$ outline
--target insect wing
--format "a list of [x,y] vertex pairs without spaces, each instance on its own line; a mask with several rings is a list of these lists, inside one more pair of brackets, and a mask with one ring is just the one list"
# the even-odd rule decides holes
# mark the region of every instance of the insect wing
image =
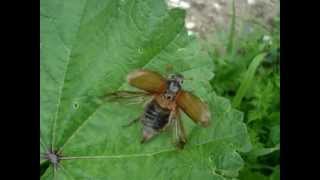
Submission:
[[211,117],[210,112],[207,105],[200,100],[201,99],[188,92],[182,90],[179,94],[177,98],[177,103],[180,108],[196,123],[206,127],[209,125],[209,121]]
[[161,93],[165,90],[166,86],[166,79],[164,78],[159,74],[155,72],[147,70],[138,70],[131,73],[127,76],[127,80],[129,84],[133,86],[142,90],[144,90],[151,93]]
[[144,103],[150,99],[152,94],[148,93],[148,92],[130,91],[118,91],[110,93],[109,93],[105,95],[105,100],[109,102],[121,102],[129,104],[140,104]]
[[175,111],[177,112],[171,112],[175,114],[174,115],[170,117],[173,119],[171,119],[173,126],[172,125],[173,130],[173,134],[174,142],[179,149],[183,149],[185,144],[187,140],[186,139],[186,135],[184,126],[181,120],[181,117],[179,111]]

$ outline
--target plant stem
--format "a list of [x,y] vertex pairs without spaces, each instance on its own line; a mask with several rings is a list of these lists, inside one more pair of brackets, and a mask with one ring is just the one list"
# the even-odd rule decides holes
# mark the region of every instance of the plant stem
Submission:
[[229,55],[233,53],[234,43],[235,30],[236,16],[235,4],[235,0],[233,0],[232,3],[232,16],[230,28],[229,41],[228,39],[227,51]]

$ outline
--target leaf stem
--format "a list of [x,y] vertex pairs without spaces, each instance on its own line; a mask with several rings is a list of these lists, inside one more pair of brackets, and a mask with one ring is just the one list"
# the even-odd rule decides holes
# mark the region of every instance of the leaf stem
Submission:
[[[114,155],[110,155],[86,156],[68,156],[60,157],[60,160],[65,160],[84,159],[116,159],[123,158],[142,157],[149,157],[157,155],[163,153],[175,151],[178,150],[175,148],[172,148],[168,149],[161,151],[149,153],[133,154]],[[226,137],[214,139],[202,143],[196,144],[191,148],[195,147],[219,141],[223,141],[229,138],[231,138],[236,137],[240,135],[240,133],[232,135]]]
[[109,155],[93,156],[75,156],[63,157],[59,158],[62,160],[66,160],[81,159],[110,159],[127,158],[136,157],[153,156],[161,153],[174,151],[176,149],[168,149],[161,151],[152,153],[138,154],[132,154],[116,155]]

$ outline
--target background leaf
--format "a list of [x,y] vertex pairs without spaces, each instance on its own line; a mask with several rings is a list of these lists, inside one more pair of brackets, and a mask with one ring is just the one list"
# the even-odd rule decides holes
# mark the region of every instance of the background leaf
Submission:
[[239,88],[233,100],[233,106],[237,108],[240,106],[242,98],[244,97],[246,92],[249,88],[253,80],[254,76],[254,74],[257,68],[262,61],[265,55],[267,54],[263,53],[260,53],[262,54],[257,55],[252,61],[249,66],[247,71],[246,72]]
[[[238,176],[238,172],[243,165],[243,161],[237,151],[248,152],[251,146],[245,125],[242,121],[244,114],[232,108],[229,100],[218,96],[212,91],[209,81],[213,78],[213,63],[194,38],[189,36],[184,28],[184,11],[177,9],[168,10],[164,2],[157,0],[89,0],[73,0],[55,1],[43,0],[41,4],[41,89],[41,153],[51,148],[60,152],[63,156],[59,164],[59,168],[54,173],[51,164],[44,172],[42,179],[116,179],[192,179],[196,178],[211,179],[231,179]],[[177,151],[171,142],[171,132],[164,133],[143,146],[139,142],[141,135],[141,126],[137,124],[125,129],[120,126],[125,124],[142,113],[142,107],[111,103],[100,103],[98,97],[106,93],[120,89],[130,88],[124,81],[127,73],[139,68],[146,68],[165,73],[165,67],[168,63],[173,65],[174,70],[194,79],[185,83],[185,89],[190,90],[209,103],[210,109],[213,115],[212,126],[206,129],[196,126],[184,115],[183,120],[186,127],[189,142],[183,151]]]
[[[280,149],[280,68],[280,18],[279,14],[269,19],[267,23],[262,23],[254,16],[248,17],[237,15],[237,27],[235,31],[231,28],[226,32],[227,28],[219,29],[213,32],[209,38],[203,40],[202,42],[214,62],[214,69],[215,77],[210,82],[214,91],[218,94],[233,100],[233,106],[244,113],[244,122],[246,123],[252,146],[251,151],[240,153],[243,158],[245,163],[239,174],[238,178],[243,180],[252,179],[279,179]],[[230,42],[230,34],[234,34],[233,52],[229,52],[226,45]],[[257,7],[259,3],[257,2],[256,6],[250,6],[259,13],[263,11]],[[232,28],[233,21],[230,16],[229,23]],[[239,7],[246,3],[238,2]],[[230,8],[232,5],[232,1],[230,1]],[[229,13],[233,16],[233,11]]]

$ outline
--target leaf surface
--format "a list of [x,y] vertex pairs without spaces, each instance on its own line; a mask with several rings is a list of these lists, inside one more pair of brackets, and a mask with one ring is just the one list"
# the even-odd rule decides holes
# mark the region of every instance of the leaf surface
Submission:
[[[242,113],[231,108],[230,102],[226,99],[218,96],[212,91],[209,80],[213,78],[213,65],[209,57],[202,50],[194,38],[187,35],[184,25],[185,11],[177,9],[168,10],[164,2],[157,0],[140,1],[136,0],[63,0],[55,1],[43,0],[41,4],[41,66],[40,71],[41,77],[40,96],[41,110],[41,153],[45,152],[50,147],[60,152],[63,156],[56,171],[51,166],[42,174],[42,179],[100,179],[192,179],[196,178],[213,179],[227,179],[235,177],[244,163],[237,151],[248,151],[250,147],[246,127],[242,121],[243,117]],[[167,64],[173,65],[173,70],[193,79],[185,82],[184,88],[191,91],[208,103],[213,117],[211,126],[205,129],[195,125],[187,116],[183,115],[183,121],[186,127],[188,139],[188,143],[183,151],[177,151],[173,145],[170,132],[163,133],[143,146],[139,142],[141,135],[141,124],[136,124],[127,128],[120,127],[142,114],[142,107],[114,103],[102,102],[97,98],[109,92],[121,89],[130,89],[125,80],[126,75],[133,70],[143,68],[157,71],[164,74]]]

